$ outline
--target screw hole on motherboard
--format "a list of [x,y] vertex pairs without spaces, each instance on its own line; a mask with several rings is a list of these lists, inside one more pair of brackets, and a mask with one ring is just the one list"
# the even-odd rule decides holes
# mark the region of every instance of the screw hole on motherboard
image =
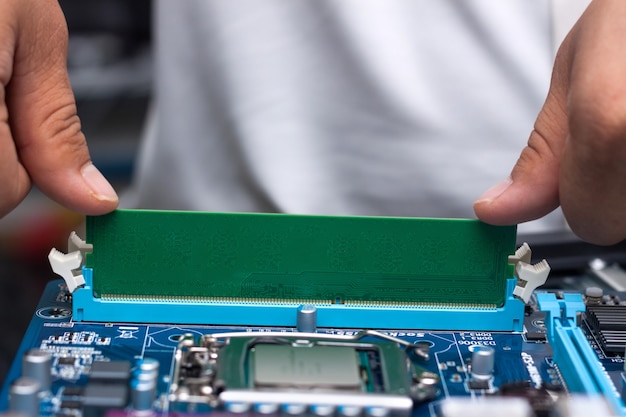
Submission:
[[71,310],[65,308],[53,307],[48,307],[40,309],[36,312],[37,316],[47,319],[59,319],[66,318],[71,316]]

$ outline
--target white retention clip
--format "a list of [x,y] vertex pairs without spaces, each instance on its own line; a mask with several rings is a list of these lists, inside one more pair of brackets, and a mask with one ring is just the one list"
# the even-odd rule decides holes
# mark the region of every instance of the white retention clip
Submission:
[[517,265],[519,261],[529,264],[531,261],[532,251],[528,243],[524,242],[516,251],[514,255],[509,255],[508,260],[509,264]]
[[524,303],[528,303],[534,290],[545,283],[551,269],[548,263],[545,259],[534,265],[530,264],[532,252],[528,244],[524,243],[515,253],[515,255],[509,256],[509,263],[515,264],[515,274],[517,281],[513,294],[517,297],[524,301]]
[[81,269],[84,263],[86,253],[90,253],[93,246],[80,239],[76,233],[72,232],[69,237],[68,242],[68,252],[70,253],[65,254],[54,248],[50,252],[48,256],[49,262],[54,273],[60,275],[64,280],[70,293],[74,292],[77,287],[84,286],[85,282]]
[[85,240],[81,239],[75,231],[72,231],[68,239],[68,253],[76,251],[80,251],[84,259],[86,254],[87,253],[91,253],[93,250],[93,244],[87,244]]

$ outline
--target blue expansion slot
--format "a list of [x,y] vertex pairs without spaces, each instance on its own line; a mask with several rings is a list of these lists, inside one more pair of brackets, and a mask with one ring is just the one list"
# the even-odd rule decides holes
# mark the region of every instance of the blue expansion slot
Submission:
[[546,324],[548,340],[553,350],[553,361],[557,366],[570,392],[591,395],[600,395],[604,396],[617,416],[626,416],[626,410],[623,402],[613,383],[607,376],[605,371],[591,347],[581,329],[577,324],[579,315],[584,312],[586,308],[582,296],[578,294],[564,294],[562,299],[557,299],[554,293],[538,293],[537,298],[539,308],[546,313]]

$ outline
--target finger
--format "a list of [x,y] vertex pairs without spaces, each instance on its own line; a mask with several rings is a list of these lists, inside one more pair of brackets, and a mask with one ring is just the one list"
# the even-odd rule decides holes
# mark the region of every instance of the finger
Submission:
[[[576,58],[572,66],[569,98],[570,130],[571,134],[563,154],[560,181],[560,198],[563,211],[572,230],[585,240],[598,244],[610,244],[618,242],[626,237],[626,86],[623,81],[626,73],[626,52],[623,41],[626,37],[626,29],[623,24],[626,13],[626,3],[621,1],[592,4],[586,16],[589,22],[598,22],[590,36],[578,38]],[[623,16],[616,20],[614,16]]]
[[66,207],[85,214],[101,214],[112,210],[118,205],[118,198],[112,187],[92,164],[76,111],[76,106],[66,70],[67,42],[67,30],[62,13],[56,1],[40,0],[29,7],[23,7],[19,10],[17,30],[18,41],[14,59],[13,74],[8,86],[7,97],[10,124],[19,157],[34,183],[45,193]]
[[6,86],[12,77],[14,49],[16,41],[16,29],[10,24],[15,22],[14,8],[9,6],[5,10],[4,16],[9,20],[0,25],[0,38],[3,42],[0,51],[0,217],[4,216],[18,205],[30,190],[30,180],[27,173],[19,159],[9,124],[9,113],[6,104]]
[[535,123],[534,128],[530,135],[527,145],[522,151],[518,160],[513,168],[509,178],[487,190],[474,204],[474,209],[479,219],[489,223],[498,225],[515,224],[539,218],[553,211],[559,204],[559,177],[560,161],[568,132],[567,117],[567,86],[569,82],[569,75],[567,71],[570,51],[567,39],[561,48],[557,58],[548,95]]
[[4,100],[4,87],[0,85],[0,150],[0,176],[3,180],[0,183],[0,218],[12,210],[24,199],[30,188],[30,180],[26,171],[18,159],[17,154],[9,126],[8,121],[8,112]]

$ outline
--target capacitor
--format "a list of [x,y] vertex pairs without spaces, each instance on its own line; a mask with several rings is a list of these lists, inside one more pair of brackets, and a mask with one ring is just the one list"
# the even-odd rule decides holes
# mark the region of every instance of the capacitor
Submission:
[[34,379],[39,383],[40,389],[42,391],[49,391],[51,384],[51,365],[52,359],[49,352],[41,349],[31,349],[23,355],[22,366],[22,376]]
[[135,373],[135,378],[144,381],[151,380],[156,382],[159,377],[159,361],[153,358],[141,358],[137,363],[137,369]]
[[298,307],[297,312],[297,317],[296,326],[298,331],[301,332],[312,333],[316,332],[317,326],[317,310],[315,305],[309,304],[303,304]]
[[280,405],[276,403],[260,403],[254,405],[254,410],[256,414],[263,415],[276,415],[280,409]]
[[585,291],[585,301],[587,305],[598,305],[602,303],[603,291],[601,288],[597,287],[587,287]]
[[137,371],[131,383],[131,399],[132,407],[135,412],[151,411],[157,395],[157,383],[159,375],[159,361],[153,358],[142,358],[137,363]]
[[302,416],[306,414],[307,412],[307,406],[304,404],[286,404],[282,406],[282,414],[285,416]]
[[311,412],[314,416],[321,417],[329,417],[334,415],[336,410],[334,406],[330,405],[322,404],[318,404],[316,405],[312,405],[311,408]]
[[349,406],[340,406],[337,410],[337,414],[342,417],[358,417],[362,415],[363,411],[361,407],[351,405]]
[[32,378],[26,377],[20,377],[10,386],[9,403],[10,411],[21,414],[24,417],[38,417],[39,415],[40,407],[38,394],[40,390],[40,385],[38,381]]
[[495,349],[489,346],[479,345],[474,347],[472,352],[471,367],[471,374],[476,379],[489,379],[493,375],[495,360]]
[[137,412],[147,411],[151,411],[156,397],[156,380],[144,380],[138,379],[131,382],[131,401],[133,410]]
[[242,402],[231,402],[233,403],[229,403],[225,404],[225,408],[228,413],[237,414],[241,414],[248,413],[252,405],[253,404]]
[[378,407],[369,407],[365,409],[365,415],[368,417],[388,417],[391,413],[389,409],[385,407],[380,407],[376,406]]
[[153,358],[144,358],[139,361],[138,365],[141,372],[148,372],[158,374],[159,366],[159,361]]

